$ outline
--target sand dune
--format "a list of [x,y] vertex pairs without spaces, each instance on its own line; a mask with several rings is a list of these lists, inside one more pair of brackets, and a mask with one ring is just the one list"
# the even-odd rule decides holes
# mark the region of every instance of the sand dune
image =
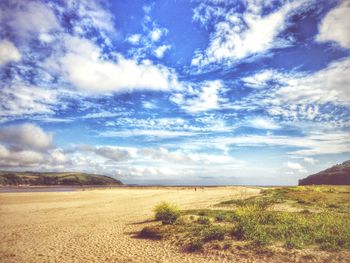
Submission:
[[[260,190],[256,188],[231,187],[197,189],[196,193],[193,188],[123,188],[69,192],[31,193],[6,193],[0,194],[0,262],[7,262],[202,262],[253,262],[252,258],[232,254],[226,255],[214,255],[182,253],[177,247],[168,242],[139,239],[134,237],[134,233],[142,229],[145,225],[144,221],[152,218],[152,209],[159,201],[163,200],[177,203],[183,208],[209,207],[218,202],[233,197],[239,198],[257,194]],[[267,254],[266,259],[262,256],[258,262],[271,262]]]

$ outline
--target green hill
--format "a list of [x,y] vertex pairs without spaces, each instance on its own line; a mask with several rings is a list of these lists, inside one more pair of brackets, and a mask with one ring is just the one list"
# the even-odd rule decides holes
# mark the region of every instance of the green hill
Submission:
[[332,167],[318,173],[309,176],[303,179],[299,180],[299,185],[350,185],[350,160],[346,161],[341,164],[338,164]]
[[18,172],[0,171],[0,185],[121,185],[122,182],[113,178],[107,176],[83,173],[67,172],[59,173],[49,172],[51,173],[41,172]]

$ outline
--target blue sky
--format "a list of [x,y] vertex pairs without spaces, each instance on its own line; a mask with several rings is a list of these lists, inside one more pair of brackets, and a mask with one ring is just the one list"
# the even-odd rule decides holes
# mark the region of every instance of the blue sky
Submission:
[[283,0],[269,1],[228,1],[224,0],[198,1],[80,1],[74,0],[50,1],[6,0],[0,3],[0,169],[5,170],[64,171],[81,171],[112,175],[127,183],[162,184],[249,184],[275,185],[296,184],[298,179],[350,158],[350,1]]

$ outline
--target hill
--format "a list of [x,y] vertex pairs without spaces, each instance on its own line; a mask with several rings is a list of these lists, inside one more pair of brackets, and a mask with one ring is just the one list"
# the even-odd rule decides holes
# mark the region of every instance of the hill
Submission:
[[121,181],[115,179],[107,176],[83,173],[68,172],[60,173],[56,173],[52,172],[48,173],[44,172],[18,172],[0,171],[0,185],[122,185]]
[[303,179],[299,180],[299,185],[350,185],[350,160],[346,161],[341,164],[338,164],[332,167],[318,173],[309,176]]

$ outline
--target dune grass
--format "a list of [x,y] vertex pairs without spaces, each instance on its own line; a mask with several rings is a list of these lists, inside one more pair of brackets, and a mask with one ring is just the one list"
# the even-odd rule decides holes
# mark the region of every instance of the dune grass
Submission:
[[[233,242],[244,242],[248,245],[257,247],[280,246],[287,248],[300,249],[308,247],[314,247],[324,250],[333,250],[350,249],[350,187],[334,186],[304,186],[296,187],[271,188],[263,191],[261,195],[253,198],[236,200],[230,200],[222,202],[214,209],[184,210],[171,226],[160,229],[169,236],[174,236],[179,244],[189,251],[197,251],[206,247],[227,249]],[[278,210],[278,205],[284,205],[284,210]],[[297,209],[288,210],[288,207]]]

